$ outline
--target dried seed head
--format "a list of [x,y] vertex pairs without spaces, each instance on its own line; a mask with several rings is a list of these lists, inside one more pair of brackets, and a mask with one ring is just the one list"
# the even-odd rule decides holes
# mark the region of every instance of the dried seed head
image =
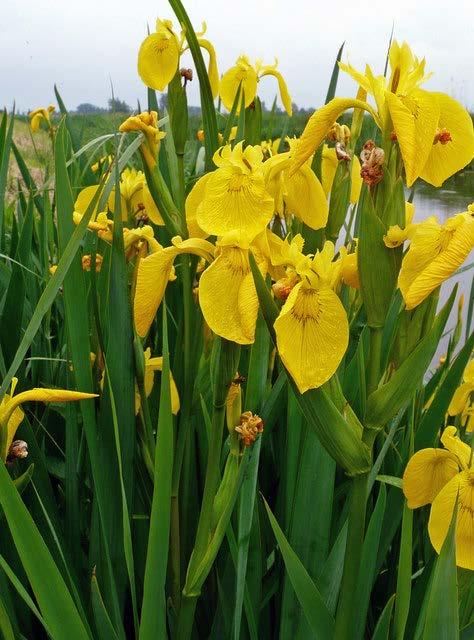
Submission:
[[239,425],[235,427],[235,431],[239,433],[240,438],[243,442],[245,446],[249,446],[254,443],[256,439],[263,431],[263,421],[259,416],[249,411],[247,411],[241,414]]

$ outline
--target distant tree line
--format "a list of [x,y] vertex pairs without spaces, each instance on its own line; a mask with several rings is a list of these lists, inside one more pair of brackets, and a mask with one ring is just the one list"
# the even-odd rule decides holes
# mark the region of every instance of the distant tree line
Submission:
[[131,113],[132,109],[125,101],[115,97],[113,97],[108,100],[108,107],[106,108],[100,107],[91,103],[83,103],[79,104],[76,110],[77,113],[83,115],[114,113],[122,113],[126,114]]

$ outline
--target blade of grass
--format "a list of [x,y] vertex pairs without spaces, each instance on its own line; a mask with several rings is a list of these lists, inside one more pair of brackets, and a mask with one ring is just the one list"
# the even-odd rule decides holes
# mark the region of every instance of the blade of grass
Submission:
[[155,637],[167,638],[165,586],[167,570],[170,527],[171,486],[173,467],[173,419],[171,409],[170,379],[167,318],[165,306],[163,311],[163,367],[162,372],[158,423],[155,454],[154,483],[145,571],[139,640],[150,640]]
[[4,465],[0,463],[0,503],[4,511],[6,519],[14,541],[43,616],[53,638],[68,640],[78,640],[90,638],[66,585],[44,542],[39,533],[33,520],[21,499]]
[[334,631],[334,620],[328,610],[320,593],[309,575],[299,559],[296,555],[286,539],[268,504],[264,499],[264,503],[268,516],[269,520],[284,560],[285,566],[294,589],[313,633],[316,637],[325,638],[332,638]]

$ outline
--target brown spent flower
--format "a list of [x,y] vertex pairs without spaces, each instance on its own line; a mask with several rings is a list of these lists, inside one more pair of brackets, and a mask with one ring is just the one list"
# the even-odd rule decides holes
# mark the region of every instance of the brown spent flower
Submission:
[[10,446],[9,451],[7,457],[7,462],[12,462],[16,459],[25,459],[28,455],[28,446],[26,442],[22,440],[15,440]]
[[180,70],[180,74],[184,79],[186,85],[186,82],[194,80],[193,79],[193,73],[192,69],[188,68],[181,68]]
[[364,145],[360,155],[360,158],[362,162],[361,172],[361,176],[364,182],[369,186],[373,186],[382,180],[384,174],[383,171],[383,164],[385,159],[385,155],[383,149],[376,146],[374,140],[368,140]]
[[239,433],[240,438],[243,442],[245,446],[249,446],[254,443],[256,439],[263,431],[263,421],[258,415],[254,414],[250,411],[247,411],[241,414],[239,425],[235,427],[235,431]]

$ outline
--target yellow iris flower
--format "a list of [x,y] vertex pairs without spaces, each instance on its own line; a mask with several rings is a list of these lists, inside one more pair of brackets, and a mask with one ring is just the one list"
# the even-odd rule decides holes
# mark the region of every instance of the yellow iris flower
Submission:
[[471,395],[474,391],[474,360],[471,360],[465,369],[462,383],[455,392],[448,408],[448,415],[453,416],[461,414],[461,421],[467,432],[471,434],[474,430],[474,423],[473,419],[474,415],[474,408],[471,399]]
[[267,233],[272,265],[277,266],[282,265],[286,266],[286,275],[273,286],[276,296],[286,300],[279,317],[275,323],[278,349],[285,365],[290,372],[301,392],[321,385],[333,375],[339,365],[348,343],[348,323],[346,313],[335,291],[341,281],[343,261],[342,257],[334,261],[334,244],[327,241],[322,250],[314,255],[303,255],[304,239],[299,235],[295,236],[291,242],[283,241],[274,234]]
[[274,325],[277,339],[277,346],[281,359],[293,378],[301,393],[324,384],[335,372],[348,346],[349,330],[347,315],[341,302],[334,290],[340,282],[342,261],[338,260],[334,263],[334,246],[332,242],[326,241],[322,250],[314,255],[303,256],[295,242],[287,248],[280,251],[280,261],[287,264],[301,280],[291,290]]
[[[187,48],[184,31],[179,38],[173,30],[173,25],[171,21],[158,19],[156,23],[156,31],[148,36],[142,43],[138,55],[138,73],[145,85],[156,90],[163,91],[172,79],[178,70],[180,57]],[[204,22],[202,32],[196,34],[200,47],[206,50],[209,55],[208,73],[213,97],[217,97],[219,81],[219,76],[215,51],[213,45],[206,39],[202,37],[207,29]]]
[[[144,352],[145,369],[144,378],[144,388],[146,397],[149,397],[153,389],[155,374],[156,371],[162,371],[163,365],[163,357],[151,357],[151,349],[147,348]],[[170,383],[171,405],[172,412],[175,416],[179,412],[180,406],[180,400],[178,391],[172,374],[170,371]],[[141,399],[137,385],[135,388],[135,415],[140,411]]]
[[431,292],[454,273],[462,264],[474,247],[474,206],[470,205],[469,210],[447,219],[445,223],[441,225],[436,218],[432,216],[420,223],[409,224],[404,231],[396,227],[391,227],[385,239],[385,244],[390,247],[396,246],[406,239],[411,239],[410,246],[403,259],[398,281],[398,285],[404,299],[407,310],[413,309],[429,296]]
[[[120,189],[122,221],[128,221],[143,220],[150,219],[155,225],[162,226],[164,223],[147,185],[144,173],[135,169],[126,168],[122,173],[120,177]],[[92,185],[81,190],[76,199],[74,207],[76,214],[83,216],[96,193],[100,185]],[[115,189],[112,189],[107,202],[108,209],[113,212],[115,208]],[[76,216],[77,222],[81,219]]]
[[152,169],[156,164],[161,140],[166,134],[158,129],[158,115],[156,111],[149,112],[143,112],[137,115],[128,117],[119,127],[119,132],[131,132],[135,131],[143,133],[145,138],[144,142],[140,145],[140,150],[147,165]]
[[50,116],[55,110],[54,105],[50,105],[46,108],[39,108],[32,111],[27,115],[30,119],[30,125],[32,133],[36,133],[39,129],[40,125],[43,120],[50,126]]
[[[217,241],[216,254],[215,260],[207,268],[202,275],[199,282],[199,301],[206,323],[213,332],[226,339],[241,344],[250,344],[254,342],[256,322],[258,311],[258,299],[249,262],[249,247],[241,245],[236,241],[234,234],[231,233]],[[260,269],[265,273],[266,269],[266,263],[256,251],[255,256]]]
[[201,238],[190,238],[184,241],[177,235],[172,240],[172,246],[164,248],[160,246],[156,251],[147,257],[140,260],[138,268],[134,302],[134,319],[137,332],[140,337],[144,337],[147,333],[163,298],[168,281],[175,279],[173,266],[175,258],[181,254],[191,253],[199,256],[208,262],[212,262],[214,255],[214,245]]
[[423,449],[415,453],[408,463],[403,476],[403,490],[407,500],[408,507],[412,509],[431,504],[428,532],[434,549],[439,553],[447,534],[457,499],[458,507],[455,538],[456,544],[456,562],[459,567],[474,570],[474,467],[472,461],[471,448],[456,436],[456,427],[448,426],[444,431],[440,439],[445,449],[435,448]]
[[[235,232],[237,243],[244,246],[249,244],[256,236],[264,230],[274,213],[274,201],[267,189],[264,171],[263,155],[260,146],[248,146],[243,150],[243,142],[239,142],[232,150],[229,144],[219,149],[214,155],[213,159],[217,169],[201,178],[196,185],[188,198],[192,197],[193,207],[188,207],[188,223],[194,219],[201,230],[209,235],[223,235]],[[196,208],[198,197],[203,197]]]
[[368,111],[385,134],[390,134],[392,129],[399,146],[405,169],[406,181],[409,187],[419,177],[435,186],[440,186],[445,180],[468,164],[474,156],[474,129],[470,115],[462,105],[446,94],[422,90],[418,87],[429,77],[425,73],[425,60],[420,61],[414,56],[406,43],[400,46],[394,41],[390,50],[391,75],[388,84],[384,76],[375,76],[368,65],[364,75],[348,65],[340,63],[340,68],[347,73],[369,94],[373,96],[377,107],[376,111],[365,101],[342,98],[336,98],[314,113],[303,132],[298,150],[293,162],[295,169],[306,160],[322,142],[335,121],[347,109],[356,108]]
[[14,439],[15,434],[24,417],[24,413],[21,407],[22,403],[33,401],[46,402],[66,402],[82,400],[97,397],[95,394],[59,389],[39,388],[34,388],[15,395],[15,390],[18,380],[13,377],[10,393],[5,395],[0,404],[0,428],[1,456],[5,462],[10,446]]
[[274,155],[267,160],[264,165],[267,188],[274,199],[274,210],[277,215],[284,216],[285,212],[294,215],[308,226],[314,229],[319,229],[326,226],[328,215],[328,207],[326,195],[320,182],[311,168],[309,160],[302,165],[290,176],[289,169],[293,151],[296,140],[287,139],[290,145],[290,151]]
[[[237,59],[236,64],[232,67],[222,76],[219,88],[219,93],[223,103],[227,110],[231,110],[240,85],[244,96],[245,104],[246,109],[253,102],[257,94],[257,90],[258,82],[265,76],[271,75],[277,79],[281,99],[284,107],[290,117],[292,114],[292,103],[285,80],[281,74],[277,69],[278,63],[277,59],[273,65],[263,65],[262,60],[257,60],[254,66],[251,64],[247,56],[243,55]],[[240,105],[237,105],[237,112],[240,112]]]

